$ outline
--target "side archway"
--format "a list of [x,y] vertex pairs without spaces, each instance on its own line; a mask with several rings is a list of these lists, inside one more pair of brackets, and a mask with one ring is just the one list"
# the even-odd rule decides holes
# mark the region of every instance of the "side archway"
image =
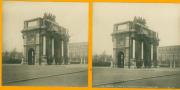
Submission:
[[118,68],[124,68],[124,53],[121,51],[120,51],[117,56],[118,62],[117,60],[118,63],[117,64]]
[[28,51],[28,65],[34,65],[35,63],[35,50],[32,48],[31,47]]

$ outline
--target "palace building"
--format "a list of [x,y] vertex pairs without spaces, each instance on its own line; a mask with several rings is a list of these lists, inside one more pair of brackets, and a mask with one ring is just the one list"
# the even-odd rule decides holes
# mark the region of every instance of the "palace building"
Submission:
[[68,64],[68,45],[69,37],[68,30],[65,28],[61,26],[55,21],[55,17],[54,15],[45,13],[43,17],[40,17],[24,21],[24,27],[22,31],[24,43],[24,54],[23,52],[24,57],[23,62],[25,64],[32,65],[39,64],[37,65],[46,64],[50,65],[53,64]]
[[157,50],[159,43],[159,41],[158,34],[147,27],[145,19],[144,19],[140,17],[135,17],[133,21],[128,21],[114,24],[114,29],[112,34],[113,48],[113,66],[116,67],[125,68],[123,67],[127,66],[130,68],[140,68],[142,67],[147,68],[156,67],[157,65]]
[[72,43],[69,43],[68,47],[69,49],[69,62],[72,64],[87,64],[88,60],[88,43],[86,42],[76,42]]
[[170,67],[171,68],[180,67],[180,45],[174,45],[172,46],[167,46],[159,47],[158,50],[158,56],[159,66],[162,67]]

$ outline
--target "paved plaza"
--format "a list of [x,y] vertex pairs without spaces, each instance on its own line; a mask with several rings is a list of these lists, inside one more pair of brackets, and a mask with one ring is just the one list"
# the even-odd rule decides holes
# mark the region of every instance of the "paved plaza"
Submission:
[[122,87],[139,88],[143,87],[141,88],[179,88],[180,82],[180,68],[172,69],[174,68],[160,68],[142,69],[137,69],[119,68],[99,67],[93,67],[93,87]]
[[78,64],[76,65],[40,65],[42,66],[36,65],[3,65],[3,85],[8,86],[66,86],[83,87],[87,87],[87,81],[88,77],[87,73],[87,65],[82,65]]

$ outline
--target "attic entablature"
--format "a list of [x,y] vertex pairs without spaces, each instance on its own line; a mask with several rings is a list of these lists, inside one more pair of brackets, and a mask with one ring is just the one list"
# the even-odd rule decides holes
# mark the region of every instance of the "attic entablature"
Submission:
[[140,17],[135,17],[134,20],[130,21],[121,22],[114,24],[114,27],[112,35],[111,33],[112,36],[122,34],[120,35],[125,34],[132,33],[137,35],[146,37],[151,38],[158,40],[159,40],[158,35],[158,33],[148,28],[147,23],[146,25],[146,20]]
[[58,34],[65,35],[67,34],[68,36],[68,32],[67,28],[64,27],[59,25],[57,22],[55,22],[56,17],[54,15],[47,13],[45,13],[43,17],[39,17],[27,20],[24,21],[24,27],[22,31],[23,32],[27,32],[37,30],[47,31],[49,32],[53,31],[51,32],[56,32]]

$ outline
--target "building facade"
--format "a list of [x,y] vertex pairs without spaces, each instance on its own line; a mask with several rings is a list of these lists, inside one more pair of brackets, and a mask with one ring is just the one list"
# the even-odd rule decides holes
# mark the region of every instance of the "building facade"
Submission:
[[159,47],[158,50],[158,56],[159,66],[162,67],[170,67],[171,68],[180,67],[180,45],[176,45],[174,46],[169,46]]
[[128,21],[115,24],[114,25],[114,29],[112,34],[113,48],[113,66],[116,67],[124,68],[124,66],[128,66],[130,68],[139,68],[143,67],[145,68],[156,67],[157,65],[157,50],[159,43],[158,34],[155,32],[149,29],[145,24],[146,24],[144,19],[135,17],[133,21]]
[[68,45],[69,49],[69,57],[70,63],[75,64],[87,64],[88,60],[88,56],[87,58],[88,54],[88,43],[86,42],[77,42],[75,43],[69,43],[69,47]]
[[24,51],[23,56],[24,54],[24,58],[23,60],[24,64],[32,65],[39,64],[37,65],[45,64],[49,64],[47,65],[54,64],[67,64],[68,62],[68,47],[69,35],[67,29],[61,26],[55,21],[55,17],[54,15],[45,13],[43,17],[40,17],[24,21],[24,27],[22,31],[24,43]]

